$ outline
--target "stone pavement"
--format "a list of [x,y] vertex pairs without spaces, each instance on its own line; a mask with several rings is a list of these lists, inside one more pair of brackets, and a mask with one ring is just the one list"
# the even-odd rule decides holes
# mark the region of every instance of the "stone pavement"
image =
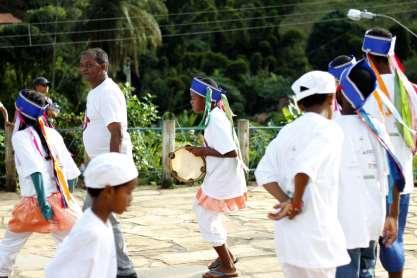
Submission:
[[[120,217],[131,257],[141,278],[192,278],[201,276],[210,260],[215,258],[215,254],[208,244],[201,239],[195,219],[191,208],[196,187],[186,187],[170,190],[158,190],[153,187],[140,187],[134,191],[134,199],[128,212]],[[241,259],[237,265],[241,277],[254,278],[279,278],[283,276],[275,256],[273,237],[273,223],[265,217],[271,209],[275,202],[260,188],[250,186],[249,191],[248,209],[227,216],[227,226],[229,233],[229,242],[231,249]],[[36,234],[31,237],[17,258],[14,274],[10,277],[29,278],[43,277],[43,268],[55,251],[55,243],[49,235],[42,235]],[[405,238],[407,260],[404,278],[417,278],[417,194],[414,194],[409,216]],[[11,210],[18,199],[18,195],[10,193],[0,193],[0,234],[3,235]],[[387,277],[378,264],[377,278]],[[81,201],[85,194],[83,190],[79,190],[76,194]]]

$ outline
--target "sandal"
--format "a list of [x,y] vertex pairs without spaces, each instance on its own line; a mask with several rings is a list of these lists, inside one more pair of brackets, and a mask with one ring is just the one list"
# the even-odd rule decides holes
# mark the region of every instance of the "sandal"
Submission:
[[[213,261],[208,265],[208,269],[214,269],[218,268],[221,264],[221,261],[219,257]],[[237,258],[236,256],[233,261],[234,264],[236,264],[239,260],[238,256]]]
[[211,270],[205,273],[202,277],[205,278],[222,278],[237,277],[239,276],[237,272],[237,271],[230,273],[226,273],[213,269],[211,269]]

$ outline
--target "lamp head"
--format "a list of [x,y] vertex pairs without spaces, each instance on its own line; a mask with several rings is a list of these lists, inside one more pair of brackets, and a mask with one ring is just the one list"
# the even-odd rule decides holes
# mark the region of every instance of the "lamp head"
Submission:
[[347,15],[348,18],[355,21],[359,21],[361,18],[361,13],[363,13],[359,10],[355,9],[349,9]]
[[377,15],[374,13],[369,12],[366,10],[362,11],[355,9],[349,9],[347,15],[348,18],[355,21],[359,21],[361,19],[372,19],[376,17]]

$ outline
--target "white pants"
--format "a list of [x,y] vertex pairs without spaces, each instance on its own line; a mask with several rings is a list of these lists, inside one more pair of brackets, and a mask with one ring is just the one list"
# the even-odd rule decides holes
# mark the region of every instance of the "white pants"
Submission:
[[[13,266],[17,255],[28,239],[31,236],[32,232],[18,233],[13,232],[7,229],[4,236],[0,243],[0,276],[9,276],[12,271]],[[63,232],[56,232],[51,234],[58,243],[62,242],[65,237],[70,231]]]
[[336,268],[303,268],[299,267],[289,264],[284,263],[282,267],[284,275],[285,278],[335,278],[336,272]]
[[224,226],[224,217],[223,213],[209,210],[201,206],[196,202],[194,202],[193,207],[194,212],[196,213],[197,219],[199,226],[200,232],[203,238],[210,243],[213,247],[217,247],[222,245],[226,243],[227,238],[227,234],[226,230]]

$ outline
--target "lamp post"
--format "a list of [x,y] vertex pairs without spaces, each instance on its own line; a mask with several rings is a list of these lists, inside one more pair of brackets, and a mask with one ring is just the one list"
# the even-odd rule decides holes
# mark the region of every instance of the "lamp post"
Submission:
[[383,14],[379,14],[370,12],[366,10],[360,11],[362,10],[353,9],[349,9],[347,16],[350,20],[358,21],[362,19],[373,19],[377,17],[387,18],[397,23],[398,24],[410,33],[415,37],[417,38],[417,34],[413,32],[413,31],[396,19],[394,17]]

